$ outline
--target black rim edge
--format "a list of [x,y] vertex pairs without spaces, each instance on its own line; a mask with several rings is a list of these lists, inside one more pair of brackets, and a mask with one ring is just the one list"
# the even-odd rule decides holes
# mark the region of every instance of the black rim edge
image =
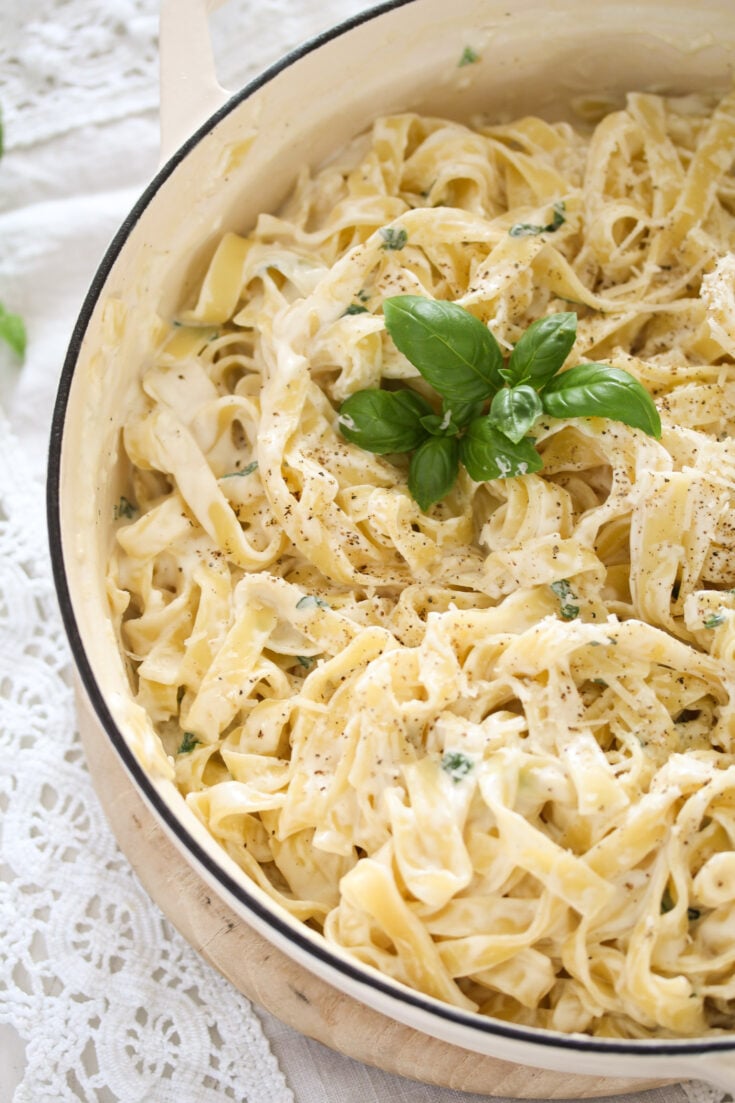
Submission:
[[735,1039],[622,1040],[558,1034],[484,1018],[426,998],[422,994],[369,975],[331,951],[325,939],[322,945],[312,941],[251,895],[245,882],[233,879],[186,830],[139,763],[116,724],[101,693],[78,629],[66,575],[61,532],[60,472],[64,425],[75,369],[85,335],[105,283],[128,238],[156,194],[189,153],[223,119],[268,82],[317,48],[388,12],[415,2],[411,0],[387,0],[303,42],[245,85],[200,126],[156,173],[118,229],[96,270],[73,331],[62,368],[51,423],[48,454],[46,505],[48,535],[53,579],[62,618],[74,661],[88,698],[111,743],[147,801],[169,830],[207,873],[251,913],[286,940],[296,944],[300,950],[362,986],[376,989],[390,999],[479,1033],[546,1048],[603,1054],[667,1056],[687,1057],[733,1050]]

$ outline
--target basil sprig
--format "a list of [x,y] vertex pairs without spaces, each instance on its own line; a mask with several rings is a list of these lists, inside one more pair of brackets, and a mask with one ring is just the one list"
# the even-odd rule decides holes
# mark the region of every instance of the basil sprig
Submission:
[[410,492],[423,511],[442,498],[453,488],[461,463],[475,482],[526,475],[542,468],[543,460],[529,432],[541,414],[562,418],[593,416],[620,421],[657,438],[661,436],[661,421],[652,399],[644,387],[627,372],[606,364],[582,364],[560,372],[576,339],[577,317],[573,312],[557,313],[536,321],[525,331],[506,361],[496,339],[481,321],[457,304],[408,294],[386,299],[383,305],[386,328],[394,343],[442,399],[439,410],[412,388],[389,390],[371,388],[356,392],[341,405],[338,422],[343,437],[368,451],[380,454],[411,453],[408,483]]

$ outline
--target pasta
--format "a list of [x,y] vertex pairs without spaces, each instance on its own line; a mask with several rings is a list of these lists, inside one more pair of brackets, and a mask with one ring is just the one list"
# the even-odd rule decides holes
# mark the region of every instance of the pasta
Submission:
[[[316,174],[304,170],[279,214],[262,214],[249,234],[225,233],[213,253],[196,296],[163,331],[122,434],[130,480],[118,514],[108,576],[110,608],[130,669],[136,702],[154,723],[188,805],[237,864],[284,909],[383,974],[462,1009],[552,1030],[618,1037],[685,1036],[732,1030],[735,1005],[735,456],[735,99],[632,93],[619,109],[580,127],[528,117],[498,126],[405,114],[383,118]],[[654,395],[664,425],[661,441],[607,418],[541,419],[534,432],[544,468],[522,477],[475,483],[464,470],[445,499],[424,513],[407,491],[406,458],[374,456],[342,438],[338,406],[360,388],[423,383],[386,335],[380,304],[395,294],[421,295],[464,305],[510,350],[531,321],[558,310],[578,313],[575,359],[624,367]]]

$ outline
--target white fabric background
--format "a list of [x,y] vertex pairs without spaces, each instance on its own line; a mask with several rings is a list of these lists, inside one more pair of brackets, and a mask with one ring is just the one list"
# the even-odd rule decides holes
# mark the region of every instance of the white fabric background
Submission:
[[[28,356],[21,367],[0,343],[0,1054],[0,1103],[60,1103],[82,1099],[114,1103],[211,1103],[225,1099],[245,1103],[468,1103],[481,1098],[401,1080],[334,1054],[256,1010],[195,955],[149,901],[115,844],[92,791],[75,728],[68,653],[55,604],[46,549],[43,486],[50,415],[60,367],[75,318],[104,248],[157,165],[157,0],[3,0],[0,4],[0,104],[4,110],[6,154],[0,165],[0,302],[25,316],[29,333]],[[221,79],[233,89],[303,40],[370,5],[354,0],[234,0],[212,20]],[[719,1102],[723,1094],[694,1084],[648,1093],[646,1103]]]

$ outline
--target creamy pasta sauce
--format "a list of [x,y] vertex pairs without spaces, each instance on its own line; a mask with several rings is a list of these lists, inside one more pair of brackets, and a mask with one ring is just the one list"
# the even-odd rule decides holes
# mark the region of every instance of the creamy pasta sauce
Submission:
[[[224,849],[278,904],[359,959],[404,983],[456,1006],[515,1022],[606,1036],[692,1035],[733,1028],[735,888],[735,371],[735,96],[663,98],[637,93],[592,128],[525,118],[508,125],[473,126],[410,114],[384,118],[315,176],[304,171],[281,213],[261,215],[251,234],[226,233],[213,254],[197,296],[165,331],[122,435],[130,472],[109,564],[109,602],[130,667],[135,697],[157,728],[185,800]],[[463,470],[448,497],[424,513],[408,493],[406,457],[377,457],[347,442],[338,431],[338,406],[357,390],[395,381],[420,387],[421,379],[385,333],[381,303],[401,292],[457,302],[481,319],[508,350],[533,320],[564,309],[579,314],[572,363],[597,360],[626,369],[652,393],[664,422],[661,441],[606,418],[541,419],[533,431],[544,462],[540,473],[477,484]]]

